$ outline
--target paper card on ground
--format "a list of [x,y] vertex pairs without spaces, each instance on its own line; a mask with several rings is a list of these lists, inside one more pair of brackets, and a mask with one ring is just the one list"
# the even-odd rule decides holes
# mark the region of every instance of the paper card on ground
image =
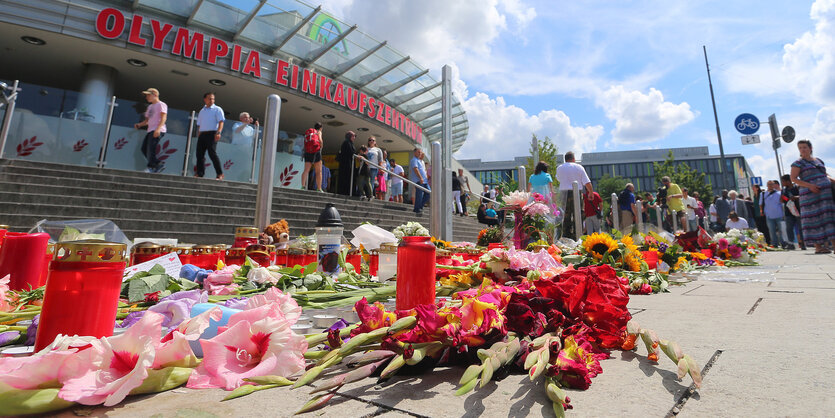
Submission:
[[148,271],[156,265],[158,264],[162,265],[168,275],[177,278],[179,276],[182,264],[177,254],[172,252],[150,261],[142,263],[126,268],[123,281],[131,277],[138,272],[143,271]]

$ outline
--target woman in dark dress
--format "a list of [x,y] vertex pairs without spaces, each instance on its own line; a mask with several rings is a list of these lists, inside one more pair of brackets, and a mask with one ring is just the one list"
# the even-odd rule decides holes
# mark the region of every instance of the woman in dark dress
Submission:
[[791,180],[800,187],[801,220],[804,242],[808,244],[814,244],[816,249],[815,254],[826,254],[831,251],[823,247],[825,243],[831,243],[835,248],[835,203],[833,197],[832,185],[835,181],[828,175],[823,161],[812,156],[812,143],[807,140],[800,140],[797,145],[801,157],[791,165]]

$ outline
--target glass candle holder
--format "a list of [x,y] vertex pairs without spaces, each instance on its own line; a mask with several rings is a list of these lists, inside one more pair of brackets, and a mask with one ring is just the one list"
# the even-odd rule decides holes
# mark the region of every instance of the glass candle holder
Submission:
[[276,249],[275,265],[280,266],[288,266],[288,250],[286,249]]
[[377,251],[378,258],[377,273],[378,281],[382,282],[391,279],[397,274],[398,254],[398,248],[396,243],[383,243]]
[[407,310],[423,304],[433,304],[435,300],[435,247],[430,237],[418,236],[407,236],[402,238],[398,250],[396,304],[397,310]]
[[8,225],[0,225],[0,248],[2,248],[2,246],[4,239],[5,235],[6,235],[10,228]]
[[131,249],[130,265],[134,265],[143,263],[160,257],[165,254],[165,246],[164,246],[150,242],[142,242],[133,246]]
[[[303,259],[303,266],[307,266],[307,265],[312,263],[317,262],[318,258],[317,251],[315,250],[305,250],[304,256]],[[314,271],[307,271],[304,269],[302,269],[302,272],[306,274],[308,273],[312,273]]]
[[[223,262],[225,265],[225,258],[227,246],[226,244],[217,244],[214,246],[216,258],[216,263],[219,261]],[[217,268],[216,264],[212,268],[213,269]]]
[[291,248],[286,251],[288,252],[287,259],[287,267],[304,266],[304,258],[305,250],[297,248]]
[[245,261],[246,253],[246,248],[233,248],[226,249],[225,258],[225,265],[243,265]]
[[43,286],[42,277],[43,266],[46,261],[44,256],[46,252],[50,234],[44,233],[35,233],[31,234],[25,233],[7,232],[0,253],[0,278],[10,275],[9,289],[14,290],[31,290]]
[[114,328],[122,279],[126,265],[126,245],[98,240],[83,240],[57,243],[54,258],[50,263],[45,296],[36,337],[35,352],[39,351],[51,344],[58,334],[100,337],[112,336]]
[[452,256],[450,251],[449,250],[441,249],[437,249],[436,252],[436,263],[450,262]]
[[216,250],[214,245],[196,245],[191,248],[191,252],[190,263],[202,269],[214,269],[217,263],[217,257]]
[[357,273],[361,273],[362,262],[362,258],[359,249],[350,249],[346,256],[346,262],[352,265]]
[[245,248],[249,245],[254,244],[258,244],[258,238],[259,232],[258,228],[254,227],[236,227],[235,238],[233,245],[233,248]]
[[369,267],[369,275],[374,276],[378,276],[379,264],[379,254],[378,250],[370,250],[369,253],[368,263]]
[[45,286],[48,275],[48,269],[50,261],[53,259],[56,246],[56,244],[48,244],[44,257],[44,261],[39,280],[39,283],[43,283],[41,284]]
[[173,252],[177,254],[180,260],[182,265],[188,264],[192,264],[192,250],[193,244],[181,244],[173,247]]
[[277,255],[276,250],[276,246],[272,244],[268,244],[270,245],[266,245],[270,258],[270,265],[275,265],[276,263],[276,259]]
[[261,266],[266,267],[270,265],[270,256],[266,245],[260,244],[251,244],[245,248],[245,255]]

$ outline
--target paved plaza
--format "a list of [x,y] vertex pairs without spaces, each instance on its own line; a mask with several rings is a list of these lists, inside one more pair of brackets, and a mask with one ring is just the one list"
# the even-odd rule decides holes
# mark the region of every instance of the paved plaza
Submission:
[[[704,380],[702,388],[693,392],[690,379],[676,380],[675,365],[664,356],[657,365],[646,361],[643,346],[635,353],[618,351],[602,363],[604,372],[594,379],[589,391],[569,391],[573,409],[567,414],[577,417],[627,416],[631,417],[782,416],[835,416],[835,392],[831,383],[835,367],[835,255],[815,255],[810,251],[761,253],[760,266],[734,268],[687,276],[695,280],[672,288],[669,294],[631,297],[629,307],[640,326],[655,330],[660,338],[674,340],[703,367]],[[308,414],[317,417],[406,416],[452,417],[504,417],[553,416],[542,385],[530,383],[526,375],[511,375],[460,398],[452,395],[464,368],[442,368],[417,376],[397,376],[380,388],[370,378],[342,388],[326,408]],[[74,407],[60,416],[179,417],[239,416],[256,417],[289,416],[307,401],[309,390],[281,388],[262,391],[233,401],[219,402],[227,394],[221,390],[193,390],[182,388],[152,396],[130,398],[115,408]]]

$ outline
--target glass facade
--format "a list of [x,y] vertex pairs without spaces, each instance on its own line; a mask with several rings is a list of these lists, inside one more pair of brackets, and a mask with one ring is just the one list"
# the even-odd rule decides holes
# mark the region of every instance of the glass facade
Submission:
[[[654,192],[660,185],[656,180],[653,162],[624,162],[612,164],[583,164],[595,188],[597,188],[599,180],[605,175],[622,177],[633,183],[638,191],[647,191]],[[743,156],[727,156],[725,175],[727,180],[725,188],[738,190],[747,195],[750,172]],[[705,182],[712,187],[714,193],[721,192],[720,186],[721,182],[719,170],[720,160],[719,156],[710,156],[703,159],[694,159],[675,162],[685,164],[692,169],[700,173],[705,173]]]
[[[88,166],[102,166],[122,170],[143,171],[148,162],[140,149],[147,131],[134,129],[134,124],[143,121],[147,103],[117,99],[110,125],[106,120],[90,113],[79,100],[80,92],[26,83],[21,83],[11,120],[3,158]],[[188,138],[192,112],[169,107],[165,133],[155,151],[157,157],[162,163],[161,174],[192,176],[196,169],[196,127]],[[260,131],[249,125],[243,126],[238,135],[234,133],[237,121],[228,120],[217,149],[226,181],[253,182],[260,162]],[[281,131],[276,157],[275,186],[297,188],[301,186],[303,135]],[[102,157],[101,152],[107,131],[106,152]],[[214,176],[213,168],[207,168],[207,177]],[[207,167],[212,163],[206,157]]]
[[504,170],[494,170],[472,171],[471,172],[482,184],[492,186],[490,187],[498,186],[500,183],[510,181],[510,180],[517,181],[517,171],[512,169],[508,169]]

